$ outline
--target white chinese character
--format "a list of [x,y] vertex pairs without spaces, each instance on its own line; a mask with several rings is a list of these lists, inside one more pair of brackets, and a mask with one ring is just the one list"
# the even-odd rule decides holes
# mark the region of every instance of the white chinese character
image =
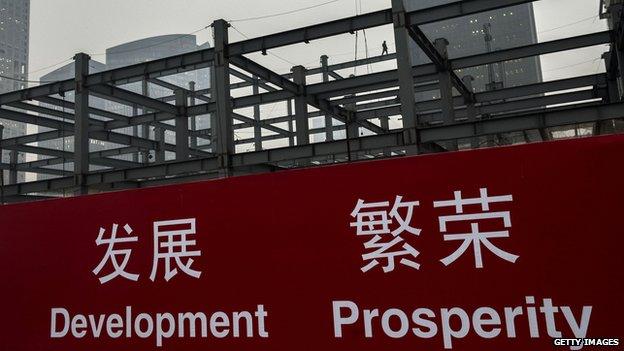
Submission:
[[[374,236],[364,244],[364,248],[372,251],[362,255],[363,260],[369,263],[360,269],[365,273],[380,264],[378,260],[385,260],[383,271],[387,273],[394,270],[396,257],[402,257],[399,263],[417,270],[421,265],[405,257],[416,258],[420,253],[410,245],[400,236],[404,231],[414,235],[419,235],[421,230],[410,226],[413,215],[413,208],[419,206],[419,201],[407,202],[402,202],[402,196],[397,196],[393,206],[388,213],[389,201],[372,203],[367,203],[360,199],[350,215],[357,220],[349,225],[356,228],[356,235]],[[389,227],[394,223],[395,219],[399,226],[393,230]],[[400,214],[400,209],[406,209],[405,217]],[[382,241],[382,236],[389,236],[386,242]],[[401,244],[402,250],[395,250]]]
[[[165,273],[164,277],[167,282],[178,273],[178,268],[183,272],[192,277],[199,278],[202,273],[191,268],[194,261],[192,257],[196,257],[201,255],[201,251],[188,251],[189,247],[196,245],[196,240],[190,240],[188,236],[196,234],[196,222],[195,218],[187,219],[166,221],[154,222],[154,254],[152,270],[150,277],[151,281],[155,281],[160,259],[164,261],[165,269]],[[172,268],[172,260],[175,260],[176,268]],[[185,262],[181,261],[186,258]]]
[[[495,212],[485,212],[490,210],[490,204],[513,201],[512,195],[498,196],[489,196],[487,188],[480,188],[480,198],[462,199],[461,191],[454,191],[454,200],[442,201],[438,201],[434,202],[434,208],[450,207],[454,207],[457,215],[439,216],[439,228],[441,233],[447,233],[447,226],[448,222],[470,221],[471,227],[471,233],[453,234],[448,234],[444,235],[444,241],[463,241],[460,247],[452,254],[440,261],[447,266],[457,260],[468,248],[472,243],[474,254],[476,268],[483,268],[483,263],[481,249],[482,244],[493,253],[497,256],[509,262],[515,263],[519,256],[511,254],[500,249],[491,243],[489,239],[498,238],[509,238],[509,230],[502,231],[486,232],[480,232],[478,220],[501,219],[505,228],[511,228],[511,217],[509,211]],[[480,205],[483,212],[481,213],[464,214],[464,207],[469,205]]]
[[[115,244],[120,244],[139,241],[137,236],[130,237],[123,237],[117,238],[118,224],[113,224],[110,239],[104,239],[104,235],[106,231],[104,228],[100,228],[98,237],[96,241],[97,246],[104,245],[108,245],[107,252],[96,268],[92,271],[94,275],[98,275],[109,260],[113,268],[113,271],[107,275],[99,278],[101,284],[104,284],[119,276],[136,282],[140,276],[137,274],[131,274],[124,271],[129,261],[131,253],[131,249],[114,249]],[[127,224],[123,228],[128,236],[132,235],[132,228]],[[121,257],[121,263],[117,260]]]
[[[357,227],[356,231],[357,235],[368,235],[385,234],[390,232],[389,225],[391,224],[391,220],[389,220],[387,210],[380,210],[379,208],[389,207],[389,201],[365,204],[364,200],[359,199],[357,204],[351,214],[352,217],[356,218],[356,222],[350,223],[351,227]],[[376,208],[378,210],[369,210]]]

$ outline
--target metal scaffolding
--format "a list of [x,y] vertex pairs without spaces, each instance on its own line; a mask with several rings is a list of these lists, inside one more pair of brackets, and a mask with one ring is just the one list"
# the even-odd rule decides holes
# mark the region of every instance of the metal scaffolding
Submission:
[[[11,152],[11,162],[0,164],[0,168],[10,172],[9,182],[2,185],[2,202],[18,201],[25,195],[85,194],[113,189],[123,189],[356,160],[446,151],[507,143],[501,135],[519,133],[525,143],[552,139],[551,131],[562,126],[591,125],[593,135],[616,132],[616,121],[624,116],[621,72],[623,35],[621,5],[612,5],[604,15],[610,18],[611,30],[464,57],[449,59],[444,38],[429,39],[419,27],[425,24],[530,2],[526,0],[467,0],[411,12],[406,11],[401,0],[393,0],[391,9],[384,10],[237,42],[229,43],[227,22],[219,19],[212,24],[216,44],[211,48],[92,74],[88,72],[89,55],[80,53],[75,56],[75,78],[0,95],[0,118],[46,127],[49,131],[5,139],[0,138],[0,148]],[[607,73],[591,75],[475,93],[472,87],[472,77],[457,74],[462,69],[592,46],[610,43],[610,52],[604,55]],[[287,74],[279,74],[253,61],[246,55],[385,25],[393,25],[397,53],[330,65],[326,55],[320,56],[320,67],[312,69],[296,66]],[[180,86],[163,81],[163,77],[205,68],[211,71],[211,88],[196,90],[194,85]],[[396,62],[397,69],[344,78],[335,71],[391,60]],[[133,107],[132,117],[90,106],[90,96]],[[38,142],[68,137],[74,137],[74,151],[62,151],[31,145]],[[259,106],[276,102],[286,103],[288,114],[280,117],[263,118]],[[432,63],[412,65],[409,49],[412,40],[424,51]],[[16,184],[17,171],[49,175],[49,179]],[[109,150],[89,152],[90,140],[110,142],[120,146]],[[441,98],[428,101],[415,101],[416,92],[439,90]],[[170,90],[170,95],[158,98],[148,96],[150,84]],[[195,129],[195,117],[210,115],[210,129]],[[41,155],[46,159],[18,163],[18,153]],[[236,140],[235,131],[250,127],[253,137]],[[284,148],[263,149],[263,143],[282,139]],[[142,93],[131,92],[122,86],[142,81]],[[312,127],[309,120],[315,117],[324,118],[324,127]],[[232,90],[252,88],[247,95],[232,97]],[[390,129],[390,117],[400,117],[401,127]],[[128,126],[143,132],[130,135],[119,130]],[[74,91],[74,102],[55,97]],[[175,144],[166,143],[165,132],[175,133]],[[308,84],[311,75],[322,75],[322,82]],[[236,150],[240,144],[253,144],[253,151]],[[313,143],[312,134],[324,135],[325,142]],[[118,158],[128,154],[143,155],[130,161]],[[57,168],[66,163],[73,163],[73,171]],[[334,132],[345,130],[346,138],[337,138]],[[246,116],[241,109],[252,109],[252,116]],[[166,152],[175,154],[175,159],[167,160]],[[231,76],[241,81],[232,83]]]

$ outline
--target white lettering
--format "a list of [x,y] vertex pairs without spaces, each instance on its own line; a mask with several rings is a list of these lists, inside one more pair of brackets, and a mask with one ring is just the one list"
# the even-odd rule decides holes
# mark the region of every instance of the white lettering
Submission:
[[[69,313],[66,309],[62,308],[52,308],[51,311],[51,335],[50,333],[51,338],[61,338],[65,336],[69,330],[70,323],[69,322],[70,316],[69,318]],[[57,331],[57,315],[61,314],[64,322],[62,331]]]
[[[333,306],[334,335],[338,338],[342,338],[342,326],[346,324],[353,324],[357,321],[359,317],[359,313],[358,306],[354,303],[350,301],[334,301]],[[348,308],[350,312],[349,317],[344,317],[341,313],[341,309]]]

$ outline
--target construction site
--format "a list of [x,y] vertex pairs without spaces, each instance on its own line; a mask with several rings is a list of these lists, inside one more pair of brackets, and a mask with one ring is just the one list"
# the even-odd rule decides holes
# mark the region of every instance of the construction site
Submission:
[[[2,140],[0,147],[11,152],[11,162],[2,164],[2,169],[10,175],[1,190],[4,202],[144,187],[156,185],[361,160],[554,140],[560,135],[584,136],[616,133],[622,130],[620,110],[622,106],[620,3],[604,3],[602,16],[608,19],[610,30],[463,57],[448,58],[446,38],[428,38],[419,27],[435,22],[473,15],[531,1],[486,1],[472,0],[407,12],[400,0],[390,9],[235,42],[229,40],[230,25],[221,19],[212,23],[215,47],[92,74],[88,72],[89,56],[78,53],[75,57],[75,78],[59,81],[0,95],[3,119],[44,127],[46,131]],[[295,45],[385,25],[393,25],[396,53],[331,64],[320,52],[319,68],[293,66],[291,72],[274,72],[248,58],[253,53],[266,54],[275,48]],[[606,73],[507,87],[496,76],[497,64],[592,46],[610,44],[610,50],[603,55]],[[210,88],[196,90],[166,82],[166,77],[200,69],[209,70]],[[357,66],[362,67],[385,61],[396,62],[396,69],[354,76],[339,73]],[[474,77],[460,73],[476,66],[489,71],[488,88],[479,93],[471,87]],[[130,108],[130,114],[116,113],[89,105],[96,97]],[[267,118],[260,113],[260,106],[282,101],[288,112],[283,116]],[[145,93],[154,85],[169,90],[167,96],[153,97],[124,88],[132,83],[142,85]],[[56,150],[38,146],[41,141],[73,139],[73,150]],[[414,66],[408,47],[415,42],[431,62]],[[21,172],[45,175],[44,180],[16,182]],[[190,128],[200,115],[210,119],[209,129]],[[90,140],[108,142],[106,150],[89,152]],[[418,92],[432,92],[433,100],[415,101]],[[24,154],[37,155],[36,160],[18,162]],[[242,137],[234,137],[239,130],[250,131]],[[312,118],[322,119],[324,123],[309,123]],[[140,155],[129,160],[120,155]]]
[[[564,24],[553,20],[548,30],[538,25],[545,12],[533,9],[542,1],[514,0],[415,1],[392,0],[390,8],[366,12],[359,0],[353,16],[307,26],[255,37],[242,32],[243,23],[324,10],[342,0],[334,0],[300,9],[234,20],[218,19],[202,30],[211,30],[211,38],[201,45],[194,34],[156,36],[122,43],[105,49],[106,63],[82,52],[29,86],[22,51],[9,60],[0,58],[0,83],[20,89],[0,94],[0,119],[4,127],[0,216],[0,300],[4,302],[0,324],[0,348],[13,351],[206,350],[486,350],[578,350],[620,346],[624,340],[623,316],[624,262],[621,222],[624,166],[619,160],[624,149],[623,3],[612,0],[599,1],[599,12],[575,21],[564,15],[567,8],[556,9]],[[338,37],[354,49],[344,61],[317,49],[316,44]],[[287,49],[311,61],[299,63],[281,51]],[[589,33],[571,34],[583,23],[593,26]],[[28,132],[19,136],[13,123],[28,124]],[[19,76],[11,80],[4,74],[13,66]],[[276,70],[272,60],[290,69]],[[384,27],[393,37],[377,35]],[[553,32],[561,37],[545,40]]]

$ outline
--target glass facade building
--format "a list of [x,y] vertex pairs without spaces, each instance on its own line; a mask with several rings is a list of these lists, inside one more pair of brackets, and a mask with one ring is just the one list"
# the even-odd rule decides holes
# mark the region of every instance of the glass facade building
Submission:
[[[4,93],[25,88],[27,87],[28,72],[29,44],[30,0],[0,0],[0,93]],[[0,119],[0,123],[4,126],[4,138],[12,138],[26,134],[26,124],[18,122],[5,120]],[[9,151],[3,151],[2,162],[9,163]],[[18,181],[23,181],[24,177],[23,173],[19,173],[18,177]],[[20,162],[23,161],[24,156],[20,154]],[[5,181],[8,181],[8,175],[5,175]]]
[[[106,63],[99,62],[91,58],[90,63],[90,73],[95,73],[157,59],[207,48],[209,44],[198,45],[195,35],[168,35],[152,37],[122,44],[106,50]],[[210,82],[210,70],[206,68],[190,72],[185,72],[158,78],[163,81],[189,90],[194,81],[194,90],[208,89]],[[144,113],[140,107],[121,104],[91,95],[89,106],[126,116],[131,116]],[[141,81],[118,86],[121,88],[157,99],[173,95],[171,90],[153,83],[148,84],[146,92]],[[71,63],[41,77],[41,81],[52,81],[69,79],[74,77],[74,64]],[[39,146],[58,150],[73,151],[73,137],[40,142]],[[151,128],[147,131],[140,128],[126,127],[114,131],[123,134],[154,138],[154,132]],[[100,151],[118,147],[114,144],[91,139],[90,144],[90,152]],[[199,131],[210,127],[210,118],[206,116],[196,116],[194,128]],[[113,157],[127,161],[147,162],[146,155],[136,153]],[[175,144],[175,136],[173,132],[167,131],[164,136],[167,143]],[[199,138],[197,148],[208,148],[207,142]],[[73,93],[69,91],[64,98],[67,101],[74,101]],[[175,158],[174,153],[166,152],[166,160]],[[45,107],[58,110],[63,108],[42,103]],[[39,132],[43,132],[48,129],[39,126]],[[49,178],[45,175],[38,175],[39,179]],[[172,120],[164,123],[173,124]],[[99,118],[92,114],[91,118]],[[65,167],[72,166],[68,162]]]
[[[479,54],[537,43],[537,34],[533,9],[533,4],[525,4],[424,25],[420,27],[432,43],[439,38],[445,38],[449,42],[448,47],[449,59]],[[539,57],[529,57],[491,65],[467,68],[457,72],[460,78],[469,74],[474,77],[473,86],[476,93],[486,90],[537,83],[542,81],[542,75]],[[455,2],[457,0],[404,0],[407,12]],[[411,53],[413,66],[430,62],[426,55],[415,43],[411,43],[412,47]],[[417,100],[429,100],[440,97],[438,92],[417,94]]]

